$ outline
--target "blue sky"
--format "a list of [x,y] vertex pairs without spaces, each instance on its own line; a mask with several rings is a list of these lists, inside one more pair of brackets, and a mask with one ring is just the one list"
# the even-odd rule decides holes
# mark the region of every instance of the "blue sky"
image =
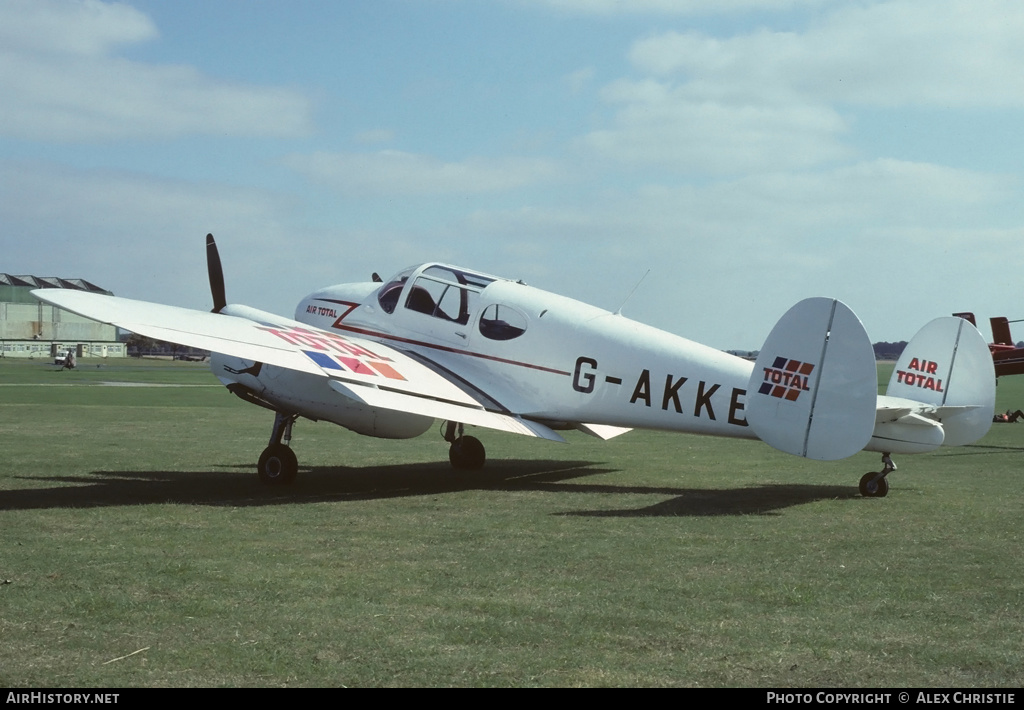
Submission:
[[220,244],[230,299],[290,316],[301,296],[325,284],[364,280],[425,260],[442,260],[514,278],[614,310],[648,269],[652,270],[625,308],[626,315],[720,348],[757,348],[781,313],[806,296],[838,296],[859,314],[873,340],[906,340],[929,319],[961,309],[988,316],[1024,317],[1018,272],[1024,253],[1024,41],[1024,4],[1013,0],[718,0],[578,0],[154,1],[0,0],[0,271],[86,278],[123,296],[209,309],[202,237],[212,231]]

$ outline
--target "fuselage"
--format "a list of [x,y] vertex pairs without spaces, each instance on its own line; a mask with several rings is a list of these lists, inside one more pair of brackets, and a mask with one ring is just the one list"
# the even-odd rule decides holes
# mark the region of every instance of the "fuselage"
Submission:
[[478,391],[491,409],[511,412],[556,426],[583,423],[755,438],[744,421],[744,397],[753,366],[750,362],[595,307],[520,283],[434,262],[405,270],[386,283],[345,284],[326,288],[307,296],[298,306],[295,320],[335,333],[353,335],[395,346],[418,356]]

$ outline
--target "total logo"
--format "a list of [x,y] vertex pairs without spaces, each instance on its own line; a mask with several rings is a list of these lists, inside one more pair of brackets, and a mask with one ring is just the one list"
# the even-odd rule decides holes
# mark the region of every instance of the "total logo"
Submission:
[[815,368],[814,364],[781,357],[776,357],[771,367],[763,368],[764,380],[758,390],[758,393],[793,402],[797,400],[802,392],[809,391],[809,377]]
[[908,385],[939,392],[944,392],[942,379],[932,376],[938,373],[938,362],[915,357],[911,359],[906,370],[897,370],[896,374],[897,382]]
[[264,331],[294,346],[298,346],[306,356],[324,370],[349,372],[361,375],[376,376],[381,375],[388,379],[399,380],[407,379],[391,364],[391,358],[377,354],[362,345],[335,334],[323,331],[287,326],[256,326],[257,329]]

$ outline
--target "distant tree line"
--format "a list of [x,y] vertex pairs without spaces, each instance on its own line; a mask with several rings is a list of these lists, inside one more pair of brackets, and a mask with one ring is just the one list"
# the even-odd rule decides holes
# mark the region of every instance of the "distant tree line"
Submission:
[[873,344],[874,351],[876,360],[897,360],[903,352],[907,345],[907,341],[900,341],[898,342],[878,342]]

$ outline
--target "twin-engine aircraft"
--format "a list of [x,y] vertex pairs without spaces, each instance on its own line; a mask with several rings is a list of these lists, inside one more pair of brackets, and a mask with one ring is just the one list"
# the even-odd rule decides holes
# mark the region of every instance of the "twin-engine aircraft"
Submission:
[[296,419],[327,420],[364,435],[398,439],[419,436],[441,419],[453,467],[477,470],[485,464],[485,449],[478,439],[463,432],[466,424],[562,442],[559,431],[575,429],[605,440],[637,428],[759,439],[779,450],[817,460],[843,459],[865,449],[882,453],[883,468],[860,478],[860,493],[872,497],[886,496],[894,453],[920,453],[976,441],[990,429],[994,407],[995,375],[987,344],[968,321],[950,316],[929,322],[912,340],[895,367],[885,395],[879,395],[873,347],[858,317],[841,301],[815,297],[796,304],[778,321],[753,363],[607,311],[514,281],[438,262],[407,268],[389,280],[331,286],[310,294],[299,303],[294,320],[226,302],[220,260],[214,239],[207,235],[207,256],[215,309],[210,313],[84,292],[51,289],[33,291],[37,298],[65,309],[149,337],[212,351],[211,370],[234,395],[276,412],[270,442],[258,461],[258,478],[268,484],[290,484],[298,473],[297,458],[289,444]]

